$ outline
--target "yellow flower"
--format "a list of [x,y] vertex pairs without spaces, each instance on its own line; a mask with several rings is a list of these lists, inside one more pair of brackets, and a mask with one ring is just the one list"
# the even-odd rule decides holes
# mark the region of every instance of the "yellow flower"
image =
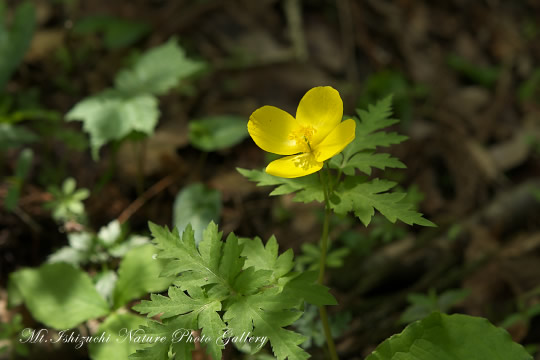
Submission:
[[287,156],[272,162],[266,167],[266,172],[272,175],[287,178],[295,178],[315,173],[321,169],[324,161],[341,152],[355,137],[355,122],[352,118],[341,122],[343,115],[343,103],[337,90],[329,86],[314,88],[308,91],[300,101],[295,118],[281,109],[271,106],[264,106],[256,110],[250,117],[248,124],[248,130],[255,143],[262,149],[268,152]]

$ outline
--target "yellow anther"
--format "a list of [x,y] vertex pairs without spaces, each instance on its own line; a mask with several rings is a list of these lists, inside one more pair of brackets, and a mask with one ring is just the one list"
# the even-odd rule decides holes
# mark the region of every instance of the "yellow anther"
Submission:
[[289,140],[295,140],[297,145],[301,145],[304,147],[303,152],[311,152],[311,142],[312,138],[316,131],[312,126],[303,126],[291,132],[293,133],[289,135]]

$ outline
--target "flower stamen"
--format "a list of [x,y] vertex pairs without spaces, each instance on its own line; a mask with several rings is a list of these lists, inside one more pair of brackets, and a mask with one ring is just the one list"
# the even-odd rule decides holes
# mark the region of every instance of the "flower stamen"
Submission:
[[316,133],[316,129],[311,126],[303,126],[293,131],[288,138],[295,141],[297,145],[301,145],[304,149],[303,148],[303,152],[312,152],[311,145],[312,136]]

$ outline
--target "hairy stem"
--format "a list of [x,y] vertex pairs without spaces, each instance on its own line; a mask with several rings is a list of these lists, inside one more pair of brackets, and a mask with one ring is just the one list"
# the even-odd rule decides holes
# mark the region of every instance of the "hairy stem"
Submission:
[[[319,176],[323,189],[325,201],[325,215],[323,224],[323,228],[321,240],[321,252],[318,282],[322,285],[324,281],[324,277],[329,238],[328,236],[329,232],[329,224],[331,213],[330,203],[329,202],[328,185],[323,176],[319,171]],[[329,352],[330,358],[333,360],[338,360],[338,356],[336,350],[334,341],[332,335],[325,306],[320,306],[319,311]],[[328,170],[325,174],[329,174]]]

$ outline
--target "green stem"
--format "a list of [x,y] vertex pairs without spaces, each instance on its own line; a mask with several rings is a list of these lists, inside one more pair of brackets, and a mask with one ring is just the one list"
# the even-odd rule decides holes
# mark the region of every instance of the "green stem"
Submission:
[[[321,173],[319,171],[319,176],[323,189],[325,204],[325,215],[323,224],[323,228],[321,240],[321,252],[319,273],[318,280],[319,284],[323,284],[326,264],[326,260],[328,248],[329,220],[330,222],[331,210],[329,200],[328,185]],[[319,311],[330,356],[331,360],[338,360],[338,356],[336,350],[334,341],[332,335],[325,306],[320,306]],[[326,172],[329,176],[329,171]]]

